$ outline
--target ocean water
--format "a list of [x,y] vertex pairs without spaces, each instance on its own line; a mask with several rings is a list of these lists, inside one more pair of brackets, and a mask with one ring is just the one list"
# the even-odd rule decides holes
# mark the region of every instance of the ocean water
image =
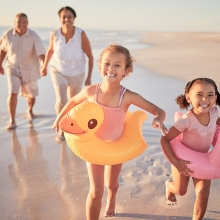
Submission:
[[[111,31],[101,30],[84,30],[90,41],[91,46],[93,55],[94,56],[94,60],[98,60],[99,55],[104,48],[112,44],[119,44],[129,49],[129,50],[133,50],[143,48],[147,48],[153,46],[142,42],[141,41],[141,32],[137,31],[115,31],[109,30]],[[47,49],[49,44],[49,38],[51,33],[54,28],[51,28],[29,27],[38,34],[42,40],[45,47],[45,49]],[[3,33],[11,27],[5,26],[0,26],[0,38],[3,34]]]
[[[111,44],[117,43],[126,47],[130,50],[135,49],[150,47],[150,45],[142,43],[141,40],[141,32],[137,31],[116,31],[96,30],[84,30],[88,37],[90,41],[93,50],[102,49]],[[47,28],[33,27],[29,27],[38,34],[42,40],[46,48],[48,47],[50,34],[51,32],[54,28]],[[7,30],[12,27],[4,26],[0,26],[0,36]]]

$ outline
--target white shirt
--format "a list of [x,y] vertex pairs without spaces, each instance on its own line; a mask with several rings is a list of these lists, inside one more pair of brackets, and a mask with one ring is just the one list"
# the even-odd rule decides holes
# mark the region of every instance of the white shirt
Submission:
[[52,57],[51,63],[50,65],[57,69],[61,74],[68,76],[76,76],[84,73],[85,71],[86,60],[84,52],[82,48],[82,41],[81,34],[83,30],[79,28],[75,27],[75,32],[72,38],[71,38],[67,43],[65,38],[61,33],[61,27],[58,27],[60,28],[54,30],[54,42],[53,47],[54,51]]
[[25,84],[31,81],[34,81],[40,78],[40,69],[38,56],[45,54],[45,49],[43,44],[39,36],[32,30],[28,29],[24,35],[20,36],[17,34],[14,28],[11,28],[4,33],[1,39],[1,49],[7,53],[6,64],[6,71],[8,75],[16,73],[21,75],[23,84]]

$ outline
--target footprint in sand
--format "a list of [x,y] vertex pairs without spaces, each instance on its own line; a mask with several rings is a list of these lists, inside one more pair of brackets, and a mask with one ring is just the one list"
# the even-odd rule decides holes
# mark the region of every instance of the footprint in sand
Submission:
[[133,170],[132,175],[134,182],[139,182],[142,176],[138,171],[134,171]]
[[138,196],[137,195],[142,191],[140,186],[136,185],[134,189],[132,189],[132,191],[130,193],[129,198],[138,198]]

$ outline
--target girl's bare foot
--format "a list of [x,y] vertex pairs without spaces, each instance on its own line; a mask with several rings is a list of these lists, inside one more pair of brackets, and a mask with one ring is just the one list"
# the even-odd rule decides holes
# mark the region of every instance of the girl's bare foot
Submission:
[[169,183],[173,181],[172,180],[168,180],[165,182],[166,192],[166,204],[171,206],[175,206],[177,202],[175,194],[169,191],[168,186]]
[[107,199],[107,203],[104,215],[106,217],[111,217],[115,215],[116,214],[115,205],[115,197],[114,199],[108,200]]

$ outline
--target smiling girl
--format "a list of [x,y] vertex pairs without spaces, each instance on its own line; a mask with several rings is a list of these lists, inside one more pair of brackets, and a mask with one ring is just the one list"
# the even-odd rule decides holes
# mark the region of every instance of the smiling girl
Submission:
[[[101,53],[99,61],[99,70],[101,74],[102,80],[101,84],[87,86],[85,87],[67,103],[58,116],[53,125],[53,129],[59,129],[59,122],[65,114],[75,106],[86,100],[96,103],[102,107],[104,112],[104,122],[96,133],[97,136],[106,141],[115,141],[121,136],[124,128],[124,122],[129,106],[132,104],[141,108],[154,115],[155,115],[152,123],[152,127],[160,129],[163,134],[168,133],[163,123],[165,116],[165,112],[161,109],[138,94],[125,88],[120,84],[122,79],[133,71],[133,61],[134,61],[129,52],[125,47],[118,45],[110,45]],[[104,184],[107,189],[107,204],[104,215],[107,217],[115,216],[116,212],[115,208],[116,202],[116,194],[119,186],[118,179],[122,166],[122,164],[112,165],[98,165],[87,162],[87,167],[90,184],[90,187],[86,205],[86,215],[88,220],[96,220],[99,218],[101,206],[101,202],[104,190]]]
[[[220,126],[220,119],[218,115],[218,110],[215,105],[220,106],[220,95],[214,81],[207,78],[198,78],[187,83],[184,95],[179,95],[176,100],[181,109],[188,109],[191,103],[192,108],[179,118],[171,128],[170,127],[169,133],[161,138],[161,144],[164,152],[171,163],[173,181],[166,181],[166,196],[167,204],[172,205],[176,204],[176,199],[175,194],[182,195],[186,194],[190,176],[191,170],[185,165],[191,163],[188,161],[182,160],[176,157],[174,152],[169,142],[178,136],[179,140],[187,147],[195,151],[204,153],[208,152],[214,136],[216,128],[216,124]],[[202,219],[206,211],[209,195],[211,183],[211,180],[199,179],[192,177],[196,194],[196,200],[194,206],[193,220],[197,220]]]

